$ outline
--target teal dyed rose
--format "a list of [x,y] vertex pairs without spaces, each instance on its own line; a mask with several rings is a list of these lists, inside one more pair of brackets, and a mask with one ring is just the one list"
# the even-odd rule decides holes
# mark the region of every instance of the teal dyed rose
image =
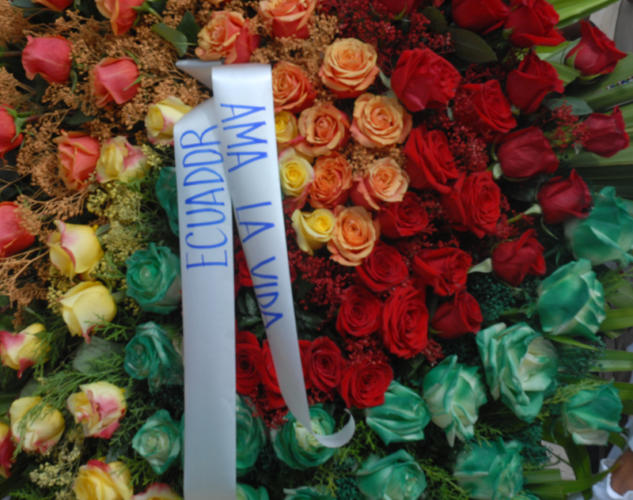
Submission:
[[470,497],[475,499],[496,500],[516,499],[523,486],[523,473],[521,452],[521,445],[514,441],[506,443],[500,440],[479,445],[474,445],[464,451],[458,456],[454,472],[454,476],[462,487],[470,493]]
[[170,467],[180,454],[182,445],[182,439],[181,428],[179,423],[173,421],[168,411],[164,410],[159,410],[150,417],[147,420],[134,436],[132,442],[132,446],[137,453],[147,460],[153,470],[158,474],[162,474]]
[[571,245],[572,251],[577,258],[586,258],[596,265],[617,259],[624,265],[633,262],[633,256],[629,253],[633,247],[633,211],[626,201],[616,196],[614,187],[605,187],[594,198],[594,206],[587,218],[575,220],[568,225],[565,230]]
[[618,425],[623,407],[619,394],[612,384],[606,384],[594,389],[586,389],[580,391],[564,403],[562,414],[565,427],[571,435],[574,442],[581,445],[606,445],[610,432],[620,432],[622,428]]
[[126,262],[127,268],[126,278],[127,282],[127,295],[137,301],[139,305],[144,311],[162,314],[166,314],[176,309],[180,301],[181,284],[180,279],[180,267],[179,258],[168,248],[150,243],[149,247],[145,250],[136,251]]
[[322,492],[320,489],[316,489],[311,487],[304,487],[306,486],[295,489],[284,489],[284,493],[285,495],[284,500],[336,500],[335,498]]
[[463,441],[474,438],[474,425],[478,418],[478,410],[487,400],[485,393],[485,387],[476,367],[461,365],[457,360],[457,356],[453,355],[446,358],[426,375],[423,382],[424,399],[431,414],[431,418],[434,423],[445,430],[449,445],[453,447],[456,436]]
[[166,213],[171,231],[178,236],[178,214],[177,191],[176,169],[173,167],[163,167],[160,171],[155,186],[155,192],[160,205]]
[[418,500],[426,488],[426,479],[424,473],[413,457],[403,449],[381,459],[371,455],[356,473],[358,489],[370,500]]
[[499,323],[480,331],[475,338],[485,371],[486,380],[494,399],[500,399],[520,418],[530,423],[540,411],[546,393],[554,388],[557,369],[557,356],[553,345],[540,334],[524,323],[519,323],[509,328],[503,323]]
[[174,348],[170,340],[163,329],[155,323],[148,322],[138,326],[135,335],[128,343],[125,348],[125,356],[124,367],[126,372],[133,378],[139,380],[147,379],[150,391],[154,392],[162,385],[174,385],[181,384],[183,371],[182,358]]
[[423,400],[419,394],[393,380],[385,394],[385,404],[368,409],[365,413],[365,420],[368,426],[377,433],[386,445],[397,442],[403,442],[416,441],[424,439],[424,429],[430,421],[430,415]]
[[[288,414],[288,420],[279,431],[272,431],[272,441],[274,450],[278,458],[292,468],[301,470],[321,465],[331,458],[336,449],[326,447],[320,444],[311,433],[290,414]],[[335,425],[333,418],[319,405],[310,407],[310,413],[313,430],[317,434],[325,435],[333,432]]]
[[541,283],[538,290],[537,312],[544,332],[556,335],[582,336],[597,341],[596,333],[605,317],[605,301],[603,287],[592,270],[590,261],[583,259],[569,263],[559,268]]
[[256,489],[248,485],[238,483],[237,485],[236,500],[269,500],[269,495],[264,487],[260,487]]
[[254,414],[254,410],[244,401],[242,397],[238,396],[236,413],[237,423],[237,475],[241,476],[245,474],[253,467],[266,440],[265,429],[262,420]]

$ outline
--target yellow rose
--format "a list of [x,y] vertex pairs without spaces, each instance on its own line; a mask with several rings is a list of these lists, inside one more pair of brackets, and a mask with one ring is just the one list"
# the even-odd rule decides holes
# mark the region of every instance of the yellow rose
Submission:
[[298,135],[298,123],[296,117],[291,113],[286,111],[282,111],[275,114],[275,127],[276,137],[279,151],[287,145],[291,143]]
[[127,407],[123,389],[105,381],[101,381],[94,383],[80,385],[81,392],[71,394],[67,400],[67,408],[74,418],[76,423],[81,423],[85,437],[97,437],[109,439],[119,426],[119,422],[125,413]]
[[60,440],[65,428],[65,423],[61,412],[47,405],[36,409],[33,415],[28,415],[24,422],[20,422],[30,410],[41,403],[42,399],[38,397],[25,397],[14,400],[10,407],[9,412],[11,430],[14,440],[21,444],[22,449],[28,452],[38,452],[44,454]]
[[295,210],[292,215],[292,225],[296,233],[298,246],[303,251],[311,255],[318,249],[325,245],[331,239],[335,224],[335,216],[329,209],[320,208],[311,213],[308,213]]
[[90,460],[84,465],[80,467],[78,474],[74,481],[73,490],[76,496],[77,500],[131,500],[133,493],[131,478],[130,473],[125,465],[121,462],[112,462],[107,464],[99,460]]
[[11,434],[9,426],[3,422],[0,422],[0,477],[8,478],[10,475],[10,470],[14,460],[13,455],[15,450],[15,446],[11,438]]
[[357,98],[354,104],[353,119],[350,131],[355,140],[362,145],[369,148],[375,148],[384,147],[404,142],[412,127],[412,117],[395,98],[365,93]]
[[173,127],[182,117],[193,108],[185,104],[178,98],[170,96],[149,107],[145,120],[145,124],[149,140],[152,144],[167,145],[173,145]]
[[154,483],[147,488],[144,492],[134,495],[133,500],[182,500],[182,498],[171,489],[168,485],[160,483]]
[[314,177],[314,172],[312,166],[305,158],[300,155],[291,147],[282,152],[279,158],[280,178],[282,190],[285,195],[291,197],[297,197],[302,195],[305,191],[307,187],[312,181]]
[[116,306],[108,289],[98,281],[84,281],[73,287],[64,294],[60,300],[62,308],[62,317],[72,335],[77,336],[83,336],[89,343],[91,332],[95,325],[111,321],[116,314]]
[[96,235],[96,227],[85,225],[71,224],[60,221],[54,221],[58,231],[51,233],[48,239],[49,253],[52,264],[64,275],[72,278],[77,274],[91,271],[104,255],[103,251]]
[[377,53],[373,46],[353,38],[346,38],[334,42],[326,48],[323,63],[319,71],[319,76],[324,85],[329,88],[340,98],[357,97],[373,83],[379,71],[377,64]]
[[358,266],[371,253],[379,236],[379,225],[377,221],[373,221],[370,213],[362,206],[344,207],[340,205],[335,208],[336,221],[333,233],[327,247],[331,254],[332,259],[342,265],[351,266]]
[[97,180],[102,183],[115,179],[125,183],[145,176],[148,167],[146,158],[141,148],[131,145],[124,136],[117,136],[106,141],[101,148],[100,155],[95,170]]
[[39,323],[35,323],[16,334],[5,331],[0,331],[0,359],[3,365],[18,371],[18,377],[20,377],[25,369],[33,365],[37,361],[42,360],[50,349],[50,345],[37,334],[45,331],[45,326]]

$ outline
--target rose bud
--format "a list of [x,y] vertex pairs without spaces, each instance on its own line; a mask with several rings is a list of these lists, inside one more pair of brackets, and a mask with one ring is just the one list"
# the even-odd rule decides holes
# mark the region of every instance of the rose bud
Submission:
[[560,16],[551,4],[545,0],[511,0],[511,10],[505,24],[505,30],[510,30],[510,41],[514,44],[520,47],[530,47],[536,45],[556,46],[565,41],[564,37],[561,34],[555,27],[559,20]]
[[61,36],[43,37],[35,37],[27,36],[27,42],[26,46],[22,52],[22,64],[25,71],[26,77],[30,80],[34,79],[36,74],[40,74],[48,83],[64,83],[68,80],[71,68],[71,46],[70,42]]
[[27,416],[30,410],[41,403],[42,397],[22,397],[12,402],[9,411],[10,425],[13,438],[25,452],[36,452],[44,454],[60,440],[65,428],[65,422],[61,412],[47,405],[40,410]]
[[565,62],[580,71],[583,76],[593,76],[611,73],[620,59],[624,58],[627,54],[617,49],[614,42],[610,39],[598,28],[589,22],[585,21],[581,21],[581,32],[582,36],[580,41],[567,55]]
[[15,445],[11,437],[10,427],[5,422],[0,422],[0,476],[6,478],[10,477],[10,470],[14,460]]
[[117,104],[122,104],[134,98],[138,91],[139,87],[138,79],[140,74],[137,66],[133,59],[127,57],[119,58],[114,58],[108,57],[103,59],[94,67],[92,72],[93,80],[93,93],[96,99],[96,105],[101,108],[113,101]]
[[97,437],[109,439],[119,426],[119,422],[125,413],[127,407],[124,395],[124,390],[106,381],[101,381],[93,383],[80,385],[80,392],[74,393],[69,396],[66,403],[68,410],[73,416],[76,423],[81,423],[85,437]]
[[241,63],[248,62],[251,54],[259,44],[259,38],[250,31],[249,22],[238,12],[225,11],[213,11],[210,21],[198,32],[198,46],[195,50],[195,54],[202,60],[215,60],[224,59],[225,64]]
[[144,0],[95,0],[97,8],[104,17],[110,20],[112,30],[115,35],[125,34],[133,25],[139,13],[134,8],[139,7],[144,3]]
[[283,37],[308,38],[309,34],[308,25],[317,4],[317,0],[262,0],[259,6],[259,13],[267,24],[271,26],[272,30],[273,36],[278,38]]
[[350,131],[355,140],[360,144],[368,148],[380,148],[403,143],[412,129],[412,117],[400,104],[395,98],[364,93],[355,100],[353,114],[353,120]]
[[153,144],[164,145],[173,145],[173,127],[182,117],[193,108],[185,104],[178,98],[170,96],[149,107],[145,120],[145,125],[149,141]]
[[124,136],[117,136],[106,141],[102,146],[99,158],[96,167],[96,177],[99,182],[104,183],[115,179],[125,183],[144,177],[147,170],[147,159],[141,148],[130,144]]
[[620,109],[616,106],[611,114],[612,115],[596,113],[591,114],[584,122],[586,132],[582,139],[582,144],[584,149],[604,157],[610,157],[629,146],[630,142],[630,137],[627,131],[627,127]]
[[301,67],[286,61],[277,62],[272,70],[273,97],[275,112],[286,111],[293,113],[298,113],[305,109],[313,104],[316,94],[310,81],[306,73]]
[[86,465],[81,466],[73,484],[73,492],[78,500],[127,500],[132,498],[133,492],[133,487],[130,473],[124,463],[119,461],[107,463],[97,460],[89,460]]
[[361,264],[364,258],[368,256],[372,251],[380,233],[380,227],[378,222],[373,220],[371,215],[365,208],[356,206],[346,207],[339,205],[334,210],[336,220],[332,235],[327,247],[331,254],[331,259],[344,266],[356,266]]
[[502,0],[452,0],[451,10],[453,19],[458,26],[477,32],[489,32],[498,28],[503,25],[510,12],[509,7],[504,4]]
[[133,496],[131,500],[182,500],[182,498],[166,484],[162,483],[153,483],[144,491]]
[[90,336],[95,326],[111,321],[116,316],[116,305],[108,289],[100,283],[95,281],[84,281],[68,290],[60,299],[62,317],[72,336],[83,336],[86,342],[90,342]]
[[332,238],[332,234],[334,230],[336,218],[330,210],[323,208],[319,208],[311,213],[295,210],[292,215],[292,226],[295,231],[299,248],[310,255],[314,255],[314,251],[322,247]]
[[296,144],[295,148],[301,153],[310,157],[325,155],[343,146],[347,141],[349,137],[349,129],[350,125],[346,114],[339,110],[332,103],[322,103],[310,107],[303,110],[300,115],[298,123],[299,131],[302,140]]
[[355,268],[361,281],[372,291],[378,293],[386,291],[406,281],[409,276],[409,272],[407,264],[404,258],[396,248],[381,242],[377,242],[373,252],[364,260],[362,265]]
[[413,269],[422,284],[432,286],[435,293],[442,296],[447,296],[452,295],[466,286],[467,274],[472,264],[472,257],[464,251],[458,248],[446,247],[437,249],[426,249],[421,251],[414,257],[413,264]]
[[401,238],[414,235],[423,231],[429,226],[429,216],[419,196],[415,193],[411,191],[407,191],[404,195],[402,202],[390,203],[383,206],[381,210],[377,213],[377,219],[380,225],[381,233],[390,238]]
[[551,179],[546,183],[542,185],[538,193],[537,198],[542,210],[545,223],[550,224],[557,224],[565,221],[571,218],[586,218],[592,203],[592,197],[588,187],[584,180],[579,176],[576,170],[572,170],[569,177],[566,179],[560,176]]
[[470,294],[466,290],[462,289],[456,293],[450,301],[442,303],[436,310],[431,322],[431,328],[437,332],[437,336],[444,339],[450,339],[457,338],[467,333],[474,333],[479,332],[483,318],[480,307],[476,299]]
[[91,137],[80,132],[66,132],[62,131],[62,135],[54,140],[58,146],[58,152],[59,170],[60,176],[68,188],[76,190],[82,189],[86,185],[86,181],[95,169],[99,157],[100,147],[99,141]]
[[503,174],[511,179],[527,179],[536,175],[544,173],[550,174],[557,170],[559,161],[543,131],[539,128],[533,126],[525,129],[518,130],[507,135],[503,138],[497,152]]
[[564,84],[560,79],[556,70],[553,66],[546,61],[541,60],[535,53],[530,52],[521,62],[517,68],[509,73],[506,84],[506,90],[511,102],[517,106],[523,113],[532,113],[537,110],[546,96],[551,92],[556,92],[560,93],[564,92]]
[[34,2],[42,5],[49,9],[54,11],[61,12],[73,3],[73,0],[34,0]]
[[375,161],[369,165],[362,175],[355,178],[355,183],[351,193],[352,202],[370,209],[376,210],[380,209],[380,202],[392,203],[401,202],[408,188],[409,180],[408,176],[393,158],[387,157]]
[[523,233],[519,239],[500,243],[492,252],[492,265],[494,273],[512,286],[519,286],[527,275],[543,275],[546,271],[546,266],[543,254],[544,248],[536,238],[536,233],[534,229],[529,229]]
[[7,201],[5,202],[0,202],[0,258],[5,258],[21,251],[32,245],[36,238],[25,229],[19,214],[19,206],[13,202]]
[[377,64],[377,53],[373,46],[352,37],[335,41],[326,48],[323,62],[319,72],[319,76],[324,85],[333,91],[338,98],[349,98],[356,97],[363,93],[374,81],[379,72]]
[[77,274],[87,273],[91,271],[101,259],[104,254],[96,234],[96,227],[86,225],[70,224],[58,220],[54,222],[58,230],[49,235],[48,242],[51,263],[59,270],[62,275],[72,278]]
[[22,133],[18,133],[15,122],[14,116],[9,112],[10,108],[0,105],[0,158],[4,157],[5,153],[16,148],[21,144],[23,137]]
[[45,356],[50,349],[50,345],[37,334],[45,332],[45,327],[39,323],[34,323],[18,333],[11,333],[7,331],[0,331],[0,358],[3,365],[10,368],[18,371],[18,378],[20,378],[25,370],[40,360],[44,360]]
[[453,154],[450,150],[448,140],[443,131],[439,130],[433,130],[427,131],[423,125],[412,130],[403,150],[408,160],[406,168],[412,186],[417,189],[426,189],[430,188],[442,193],[450,192],[449,183],[458,177],[458,173]]

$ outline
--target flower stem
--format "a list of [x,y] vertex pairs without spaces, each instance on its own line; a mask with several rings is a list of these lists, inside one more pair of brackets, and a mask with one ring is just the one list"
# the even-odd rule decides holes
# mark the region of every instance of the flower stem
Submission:
[[524,212],[517,215],[507,220],[508,224],[513,224],[513,223],[518,221],[524,217],[530,215],[535,215],[542,214],[542,209],[539,204],[534,204]]

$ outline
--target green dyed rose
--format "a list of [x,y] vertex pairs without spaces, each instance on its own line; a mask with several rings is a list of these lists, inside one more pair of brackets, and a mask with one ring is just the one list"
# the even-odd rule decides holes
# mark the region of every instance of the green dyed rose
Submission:
[[557,368],[557,356],[553,345],[540,334],[524,323],[519,323],[509,328],[503,323],[498,323],[479,332],[476,337],[476,341],[485,371],[486,380],[494,399],[500,399],[520,418],[530,423],[540,411],[546,393],[554,387]]
[[633,256],[629,253],[633,248],[633,212],[628,204],[623,199],[616,196],[614,187],[605,187],[594,198],[594,206],[587,218],[583,219],[577,219],[567,225],[565,230],[571,245],[572,251],[576,257],[589,259],[595,266],[613,260],[618,260],[624,265],[633,262]]
[[426,488],[426,479],[424,473],[413,457],[404,450],[400,450],[381,459],[371,455],[356,473],[358,489],[370,500],[418,500]]
[[180,455],[182,440],[181,428],[179,423],[173,421],[168,411],[164,410],[159,410],[150,417],[147,420],[134,436],[132,442],[132,446],[136,452],[149,462],[152,469],[158,474],[163,474]]
[[620,432],[622,428],[618,425],[623,407],[619,394],[612,384],[606,384],[594,389],[586,389],[580,391],[564,403],[562,414],[564,423],[567,430],[571,435],[574,442],[581,445],[606,445],[610,432]]
[[593,340],[597,340],[596,333],[605,317],[605,303],[603,287],[592,270],[590,261],[583,259],[569,263],[559,268],[541,283],[538,290],[537,310],[541,323],[543,331],[555,335],[576,335],[586,337]]
[[237,485],[236,500],[269,500],[268,493],[264,487],[260,487],[256,489],[248,485],[238,483]]
[[453,355],[448,357],[426,374],[423,383],[424,399],[431,414],[431,418],[434,423],[445,430],[449,445],[453,447],[456,436],[463,441],[474,438],[474,425],[478,418],[478,409],[486,402],[485,387],[476,367],[470,367],[458,363],[457,356]]
[[335,498],[320,491],[311,487],[304,487],[306,486],[295,489],[284,489],[284,493],[285,495],[284,500],[335,500]]
[[241,476],[245,474],[253,467],[266,440],[264,425],[261,419],[255,415],[253,409],[238,395],[236,412],[237,424],[237,475]]
[[126,262],[127,268],[126,278],[127,282],[127,295],[137,301],[139,305],[144,311],[162,314],[166,314],[176,309],[180,301],[180,291],[181,291],[179,258],[168,248],[150,243],[149,247],[145,250],[136,251]]
[[523,486],[523,479],[522,458],[520,454],[521,445],[514,441],[506,443],[499,441],[474,445],[460,454],[457,459],[454,476],[463,488],[467,490],[473,499],[498,500],[515,499]]
[[155,391],[162,385],[174,385],[181,384],[183,369],[181,356],[177,353],[165,332],[160,326],[152,322],[148,322],[138,326],[135,335],[128,343],[125,348],[125,356],[124,367],[126,372],[133,378],[139,380],[147,379],[151,393]]
[[386,445],[396,442],[418,441],[424,439],[424,434],[423,430],[430,421],[430,415],[421,396],[412,390],[396,382],[392,381],[385,395],[385,404],[367,409],[365,419],[368,426],[377,433]]
[[[272,441],[274,450],[278,458],[292,468],[302,470],[320,465],[329,460],[336,450],[323,446],[313,437],[305,427],[298,422],[292,415],[288,413],[288,420],[279,431],[272,431]],[[316,434],[326,435],[333,432],[335,425],[333,418],[319,405],[310,407],[310,415],[313,429]]]
[[155,192],[160,205],[166,213],[168,218],[168,222],[171,230],[174,234],[178,235],[178,215],[177,190],[176,169],[173,167],[163,167],[160,171],[155,186]]

